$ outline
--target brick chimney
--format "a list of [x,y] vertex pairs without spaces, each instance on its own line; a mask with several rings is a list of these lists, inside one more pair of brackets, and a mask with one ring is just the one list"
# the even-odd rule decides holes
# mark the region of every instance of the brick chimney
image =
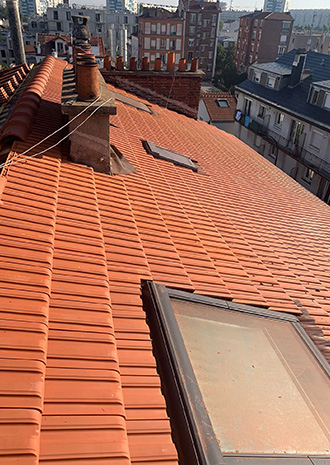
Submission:
[[135,58],[130,58],[130,69],[124,69],[122,61],[117,61],[117,70],[103,69],[102,74],[106,82],[122,88],[126,90],[160,105],[184,114],[193,118],[197,118],[201,88],[201,84],[204,73],[198,69],[198,60],[192,60],[191,68],[187,70],[185,60],[181,59],[177,70],[174,61],[174,55],[171,51],[168,55],[167,66],[167,70],[162,70],[160,59],[156,59],[152,69],[148,58],[144,57],[141,64],[141,69],[137,69],[137,63]]
[[[116,107],[112,95],[99,71],[94,56],[89,53],[89,42],[88,17],[73,17],[75,38],[74,45],[75,69],[64,70],[63,75],[62,106],[61,104],[62,114],[67,115],[70,122],[69,126],[70,138],[70,157],[74,162],[90,166],[96,171],[108,174],[126,173],[135,172],[134,168],[110,143],[110,132],[109,115],[116,115]],[[81,53],[81,50],[87,50],[87,53]]]

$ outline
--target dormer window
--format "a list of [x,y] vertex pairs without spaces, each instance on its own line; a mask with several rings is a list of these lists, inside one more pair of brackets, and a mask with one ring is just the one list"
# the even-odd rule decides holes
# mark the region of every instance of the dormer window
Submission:
[[260,83],[260,81],[261,73],[259,72],[255,72],[254,77],[254,82]]
[[314,87],[311,93],[310,103],[316,105],[317,103],[318,98],[319,94],[319,90],[316,90]]
[[330,110],[330,93],[326,93],[326,95],[324,103],[324,108],[328,110]]
[[266,85],[266,86],[273,89],[275,85],[275,78],[270,76],[267,78]]

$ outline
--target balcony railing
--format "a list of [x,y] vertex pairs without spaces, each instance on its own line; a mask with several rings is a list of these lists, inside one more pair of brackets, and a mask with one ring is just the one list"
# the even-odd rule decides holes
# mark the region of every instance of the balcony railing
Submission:
[[304,148],[306,133],[302,133],[299,138],[288,139],[271,130],[268,126],[269,120],[265,121],[262,123],[251,118],[247,119],[245,114],[242,114],[239,123],[247,128],[280,150],[295,158],[307,166],[311,168],[329,180],[330,180],[330,163],[326,161]]

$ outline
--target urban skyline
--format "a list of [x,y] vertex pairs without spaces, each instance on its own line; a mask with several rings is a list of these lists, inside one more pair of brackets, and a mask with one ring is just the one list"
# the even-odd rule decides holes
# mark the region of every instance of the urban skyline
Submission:
[[[264,4],[264,0],[233,0],[233,8],[236,10],[247,10],[262,9]],[[289,0],[289,9],[311,9],[310,1],[306,0]],[[161,5],[176,6],[179,2],[176,0],[142,0],[137,3],[147,3],[155,5]],[[76,0],[69,3],[74,3],[78,5],[82,5],[105,6],[105,1],[103,2],[100,0]],[[313,3],[313,9],[325,9],[329,8],[329,3],[325,0],[315,0]]]

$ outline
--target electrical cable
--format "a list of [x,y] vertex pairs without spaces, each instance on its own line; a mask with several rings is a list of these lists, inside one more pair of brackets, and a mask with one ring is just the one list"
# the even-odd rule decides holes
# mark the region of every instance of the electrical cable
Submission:
[[[15,160],[14,158],[0,165],[0,169],[4,168],[5,167],[9,167],[14,164],[21,162],[26,161],[31,158],[33,158],[46,152],[56,147],[71,135],[93,116],[100,108],[110,101],[114,97],[111,97],[108,99],[95,109],[90,115],[68,134],[61,139],[56,143],[44,150],[35,154],[26,157],[21,159],[21,158]],[[19,155],[15,158],[17,158],[22,155]]]

